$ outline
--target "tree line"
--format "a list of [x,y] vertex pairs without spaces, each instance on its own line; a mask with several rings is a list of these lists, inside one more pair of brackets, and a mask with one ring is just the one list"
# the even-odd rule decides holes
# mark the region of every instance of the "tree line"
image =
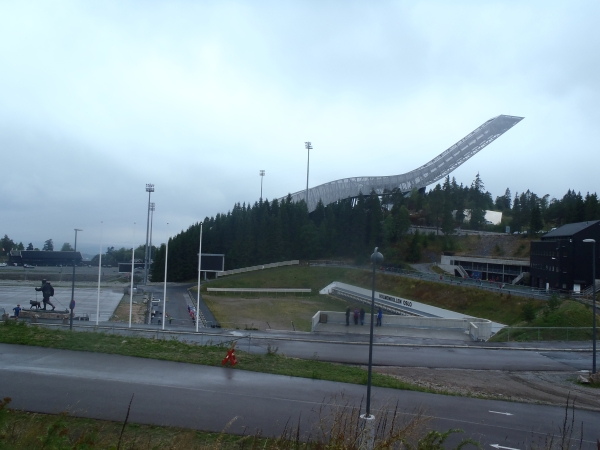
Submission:
[[[457,227],[479,230],[503,231],[508,224],[512,231],[539,230],[572,222],[600,219],[600,207],[596,193],[583,195],[570,190],[560,199],[549,199],[549,195],[539,196],[530,191],[512,196],[508,187],[503,195],[494,199],[478,173],[470,185],[458,184],[455,178],[448,177],[426,193],[414,189],[408,196],[397,190],[380,194],[371,193],[352,199],[345,199],[326,206],[320,202],[310,215],[304,202],[293,203],[290,196],[283,200],[259,201],[252,205],[236,203],[231,211],[204,219],[202,253],[225,254],[225,270],[294,259],[346,258],[358,263],[366,261],[375,246],[382,247],[387,261],[419,261],[421,248],[427,245],[428,237],[418,233],[407,236],[411,225],[433,226],[452,243],[450,237]],[[169,240],[169,281],[193,280],[197,275],[197,257],[200,235],[200,223],[196,223]],[[164,244],[158,248],[151,270],[152,280],[162,282],[164,275],[164,263],[166,248]],[[485,219],[485,210],[497,210],[503,213],[502,224],[490,226]]]

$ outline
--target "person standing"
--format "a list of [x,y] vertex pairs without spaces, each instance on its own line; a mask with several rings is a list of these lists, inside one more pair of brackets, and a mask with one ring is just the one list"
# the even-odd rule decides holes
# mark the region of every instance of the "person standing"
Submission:
[[382,324],[382,308],[380,307],[378,308],[377,317],[377,322],[376,326],[381,326]]
[[14,315],[15,320],[17,320],[19,317],[21,309],[20,304],[18,304],[14,309],[13,307]]
[[360,313],[360,321],[361,325],[364,325],[365,311],[366,310],[362,307],[361,306]]
[[35,288],[36,291],[41,291],[43,296],[43,303],[44,305],[43,310],[46,310],[48,304],[52,305],[52,311],[56,308],[50,300],[50,297],[54,295],[54,289],[50,283],[46,279],[42,279],[42,286],[38,288]]
[[354,324],[357,325],[358,325],[359,313],[359,312],[358,308],[355,308],[354,313]]
[[348,306],[346,310],[346,326],[349,326],[350,311],[350,307]]

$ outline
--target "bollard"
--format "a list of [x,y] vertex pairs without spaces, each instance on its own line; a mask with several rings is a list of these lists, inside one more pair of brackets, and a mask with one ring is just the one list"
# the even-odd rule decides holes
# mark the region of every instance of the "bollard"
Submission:
[[360,423],[361,429],[359,439],[359,450],[371,450],[374,448],[375,416],[371,415],[362,414],[360,417]]

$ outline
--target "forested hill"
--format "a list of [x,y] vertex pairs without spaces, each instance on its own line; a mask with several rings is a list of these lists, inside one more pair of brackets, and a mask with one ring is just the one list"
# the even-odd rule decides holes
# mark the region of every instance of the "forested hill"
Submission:
[[[236,204],[230,212],[203,219],[202,253],[225,253],[225,270],[294,259],[351,258],[358,261],[366,259],[378,245],[388,261],[418,261],[420,253],[418,237],[402,238],[412,224],[437,226],[448,237],[459,223],[463,228],[484,229],[503,232],[507,224],[513,232],[526,229],[536,231],[573,222],[600,219],[600,207],[596,193],[584,196],[571,190],[560,200],[537,195],[529,191],[511,197],[510,189],[493,200],[478,174],[470,186],[464,186],[448,178],[424,195],[414,191],[408,197],[396,191],[383,195],[360,195],[357,199],[341,201],[325,207],[321,204],[309,216],[305,202],[292,203],[290,197],[280,203],[278,200],[257,202],[253,205]],[[200,226],[198,222],[169,240],[169,281],[182,281],[197,278],[197,260]],[[158,249],[151,268],[152,280],[163,281],[165,245]],[[503,211],[503,224],[496,226],[485,225],[484,214],[485,209]],[[463,223],[465,209],[471,211],[470,223]]]

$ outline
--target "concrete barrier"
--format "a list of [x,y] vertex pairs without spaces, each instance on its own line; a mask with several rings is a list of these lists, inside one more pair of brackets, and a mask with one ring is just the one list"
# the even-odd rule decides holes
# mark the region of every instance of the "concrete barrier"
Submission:
[[307,293],[311,293],[313,289],[291,288],[211,288],[207,288],[207,292],[220,292],[243,293]]
[[220,272],[216,272],[216,276],[219,277],[252,271],[260,270],[279,267],[294,265],[298,265],[300,260],[290,260],[292,261],[287,261],[275,263],[266,264],[231,270]]
[[[473,318],[469,317],[461,318],[450,318],[428,317],[406,316],[384,314],[382,317],[382,328],[410,328],[433,329],[456,331],[469,334],[474,341],[486,341],[492,336],[491,327],[492,322],[486,319]],[[318,311],[312,318],[312,327],[310,331],[315,332],[318,326],[321,314],[327,314],[327,324],[341,325],[345,325],[346,321],[345,312],[333,311]]]

